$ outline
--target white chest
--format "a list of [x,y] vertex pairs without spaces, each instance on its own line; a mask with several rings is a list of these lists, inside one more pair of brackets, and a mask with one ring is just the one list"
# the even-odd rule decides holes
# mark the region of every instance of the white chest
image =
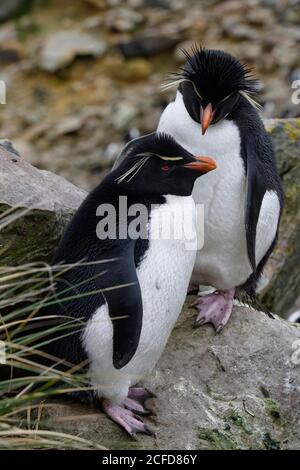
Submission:
[[[167,204],[152,212],[150,232],[150,245],[145,259],[138,269],[138,276],[142,292],[144,317],[141,337],[136,357],[136,365],[133,360],[131,367],[135,367],[142,363],[144,368],[152,361],[152,369],[157,361],[163,349],[182,308],[195,260],[196,239],[195,218],[195,207],[192,198],[177,198],[172,196],[167,198]],[[173,233],[168,234],[170,227]],[[193,242],[190,235],[194,236]]]
[[165,346],[169,336],[182,308],[195,260],[196,235],[195,218],[195,205],[192,197],[184,197],[167,196],[165,204],[151,211],[151,217],[149,225],[149,248],[137,271],[138,279],[141,287],[143,307],[143,318],[141,336],[137,350],[133,358],[126,366],[119,370],[115,369],[112,364],[112,324],[108,314],[107,305],[102,306],[88,323],[84,336],[85,347],[91,361],[91,371],[93,383],[98,385],[99,395],[103,394],[112,400],[119,401],[125,397],[128,387],[134,384],[151,371],[157,362]]

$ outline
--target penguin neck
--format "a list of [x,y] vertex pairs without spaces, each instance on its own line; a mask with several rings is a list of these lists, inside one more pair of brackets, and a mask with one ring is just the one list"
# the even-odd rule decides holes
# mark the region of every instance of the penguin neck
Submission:
[[201,150],[204,154],[213,156],[216,160],[218,155],[223,153],[225,148],[232,148],[236,146],[240,146],[240,135],[238,127],[234,120],[225,119],[218,123],[210,126],[202,136],[200,124],[192,119],[187,110],[184,104],[183,97],[180,91],[177,92],[175,101],[169,104],[163,113],[159,123],[158,132],[165,132],[170,134],[185,148],[193,154]]

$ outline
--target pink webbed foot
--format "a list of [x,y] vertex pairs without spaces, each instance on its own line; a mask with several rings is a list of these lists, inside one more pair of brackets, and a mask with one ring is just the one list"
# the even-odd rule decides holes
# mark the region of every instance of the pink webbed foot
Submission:
[[139,415],[148,415],[152,413],[144,405],[145,401],[150,398],[155,397],[152,393],[142,388],[131,388],[129,390],[128,397],[119,405],[113,405],[109,400],[103,399],[102,402],[102,406],[104,411],[112,420],[118,424],[128,433],[131,438],[136,439],[136,434],[140,432],[145,434],[152,435],[153,433],[145,424]]
[[227,323],[229,319],[232,312],[235,289],[231,289],[227,291],[216,291],[210,294],[206,294],[202,295],[198,294],[197,300],[192,304],[192,307],[196,308],[198,312],[197,317],[195,321],[195,327],[197,327],[209,323],[213,324],[217,334],[222,330]]

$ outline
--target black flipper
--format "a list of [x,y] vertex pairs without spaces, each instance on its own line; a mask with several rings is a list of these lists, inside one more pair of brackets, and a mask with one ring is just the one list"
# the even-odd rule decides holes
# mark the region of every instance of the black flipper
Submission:
[[[135,251],[135,245],[140,240],[104,240],[92,249],[98,258],[94,265],[92,257],[87,259],[87,265],[81,264],[69,270],[59,282],[57,292],[57,303],[54,307],[53,314],[71,315],[81,317],[84,322],[88,321],[101,306],[107,303],[109,315],[112,320],[113,330],[113,363],[115,368],[119,369],[125,366],[133,356],[137,349],[141,332],[143,311],[141,292],[136,270]],[[64,341],[60,341],[56,348],[62,346],[62,353],[49,351],[59,357],[67,351],[69,361],[74,364],[82,362],[84,353],[75,336],[73,335]],[[64,302],[64,296],[69,296],[71,300]],[[70,286],[66,294],[59,293]],[[80,301],[82,295],[85,302]]]
[[264,169],[259,160],[257,153],[259,150],[253,137],[249,136],[244,144],[244,148],[247,164],[247,186],[246,203],[245,220],[246,234],[248,257],[253,270],[256,271],[256,230],[262,202],[267,189]]
[[[126,240],[126,244],[119,253],[120,257],[117,262],[118,268],[114,266],[114,276],[117,281],[113,285],[120,286],[126,283],[126,287],[109,290],[104,292],[113,326],[113,363],[115,368],[120,369],[128,363],[134,355],[138,346],[142,327],[143,309],[140,286],[137,277],[134,256],[134,240]],[[118,253],[114,253],[114,256],[118,255]]]
[[[241,137],[241,155],[245,166],[247,186],[246,193],[245,222],[247,246],[248,258],[255,274],[259,265],[262,270],[261,263],[256,263],[256,233],[258,220],[264,196],[266,192],[270,190],[275,191],[278,197],[280,205],[280,209],[279,220],[283,206],[283,191],[276,165],[276,161],[272,143],[257,112],[246,100],[241,98],[240,105],[233,114],[232,117],[238,125]],[[267,262],[267,257],[264,257],[264,261]]]
[[231,119],[238,125],[241,138],[241,154],[244,164],[246,174],[247,190],[245,205],[245,222],[247,246],[249,261],[253,269],[251,276],[248,279],[240,288],[246,291],[250,296],[254,295],[257,283],[267,261],[275,246],[278,232],[278,225],[276,234],[268,250],[256,266],[256,235],[257,225],[262,203],[266,191],[272,190],[276,192],[280,205],[279,223],[284,201],[282,185],[277,169],[275,156],[270,136],[268,135],[262,122],[257,112],[249,102],[241,96],[239,105],[231,115]]

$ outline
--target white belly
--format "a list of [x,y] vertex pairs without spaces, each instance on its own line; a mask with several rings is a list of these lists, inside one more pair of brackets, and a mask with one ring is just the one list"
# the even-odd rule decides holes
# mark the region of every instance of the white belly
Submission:
[[202,249],[198,251],[192,281],[207,285],[211,285],[219,289],[228,289],[241,284],[247,280],[252,271],[247,254],[245,223],[245,209],[246,183],[245,172],[240,154],[240,135],[237,127],[233,122],[225,120],[209,128],[203,137],[201,133],[200,125],[191,119],[184,106],[181,94],[177,93],[176,102],[170,104],[163,113],[159,124],[158,131],[163,131],[172,135],[179,143],[193,154],[213,157],[217,161],[218,169],[203,176],[196,181],[193,194],[196,204],[204,204],[204,244]]
[[[196,232],[195,223],[195,207],[192,197],[183,197],[167,196],[167,203],[151,212],[151,219],[149,228],[150,238],[149,248],[137,271],[142,294],[143,308],[143,319],[141,335],[137,350],[133,358],[126,366],[119,370],[115,369],[112,364],[112,334],[112,323],[109,317],[107,305],[102,306],[89,321],[83,337],[85,347],[91,362],[90,370],[93,386],[97,389],[99,396],[103,396],[115,402],[121,402],[127,395],[128,387],[135,384],[153,369],[163,350],[174,325],[181,311],[195,260],[195,245],[190,243],[188,238],[190,234],[179,234],[184,224],[182,205],[188,204],[187,214],[191,214],[192,223],[190,229],[195,237]],[[174,216],[176,235],[171,239],[162,239],[162,230],[167,229],[169,224],[165,212],[168,208]],[[156,231],[159,225],[160,230]]]

